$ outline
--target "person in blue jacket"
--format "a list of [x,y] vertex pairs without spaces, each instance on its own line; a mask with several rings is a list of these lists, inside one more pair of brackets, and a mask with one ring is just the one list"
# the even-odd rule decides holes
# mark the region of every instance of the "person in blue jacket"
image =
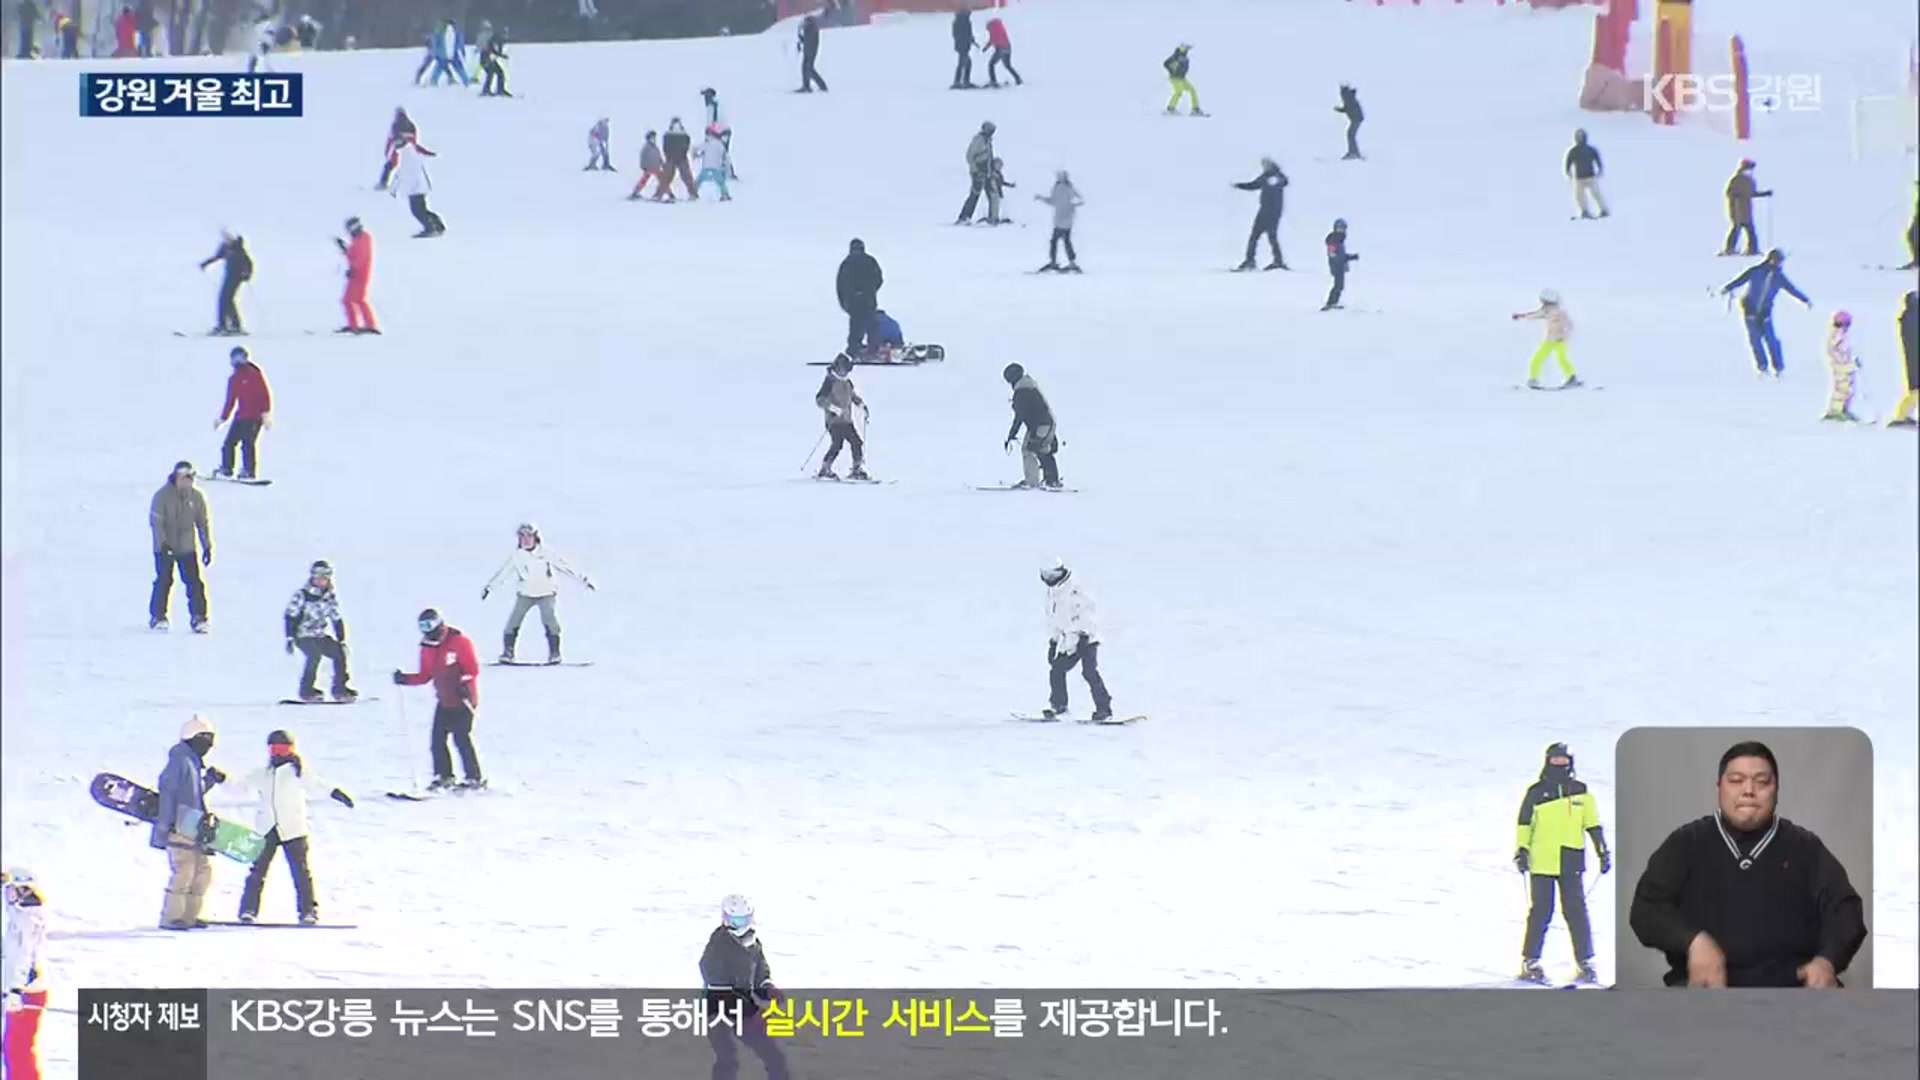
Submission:
[[1745,286],[1741,303],[1750,345],[1760,374],[1771,374],[1778,378],[1784,368],[1780,343],[1772,324],[1772,309],[1777,292],[1784,290],[1810,308],[1812,302],[1783,273],[1784,252],[1777,248],[1769,251],[1765,259],[1751,267],[1719,290],[1720,295],[1727,295],[1737,288]]
[[216,739],[212,723],[197,713],[182,728],[180,740],[172,748],[157,783],[158,807],[149,844],[168,853],[171,872],[163,903],[161,928],[172,930],[190,930],[206,926],[200,914],[211,879],[211,859],[205,847],[199,840],[199,823],[206,815],[205,793],[227,778],[220,769],[203,765]]
[[464,66],[464,54],[466,46],[463,34],[454,20],[448,18],[433,36],[430,49],[435,65],[427,83],[437,86],[443,73],[450,79],[457,77],[463,86],[470,86],[472,81]]
[[896,348],[903,347],[906,343],[899,322],[883,310],[876,310],[874,317],[873,341],[880,345]]

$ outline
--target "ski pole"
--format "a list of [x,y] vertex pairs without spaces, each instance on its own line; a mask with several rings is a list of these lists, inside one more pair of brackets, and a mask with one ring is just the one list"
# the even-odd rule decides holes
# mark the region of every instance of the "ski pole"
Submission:
[[805,460],[800,471],[804,473],[810,466],[812,460],[815,453],[817,453],[827,437],[827,433],[823,431],[810,451]]

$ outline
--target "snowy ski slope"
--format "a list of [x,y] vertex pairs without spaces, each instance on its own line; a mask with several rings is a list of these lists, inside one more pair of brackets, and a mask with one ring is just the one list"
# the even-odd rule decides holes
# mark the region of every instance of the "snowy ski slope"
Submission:
[[[1910,165],[1848,162],[1846,100],[1898,87],[1910,7],[1858,0],[1829,11],[1749,0],[1736,27],[1702,4],[1697,55],[1739,29],[1757,71],[1779,61],[1823,76],[1824,110],[1766,115],[1751,147],[1812,313],[1785,305],[1786,380],[1756,383],[1738,320],[1707,292],[1745,264],[1720,258],[1721,186],[1744,149],[1718,136],[1574,109],[1591,17],[1502,7],[1049,1],[1009,13],[1024,89],[950,94],[945,20],[919,17],[825,35],[826,95],[799,96],[790,25],[751,39],[514,48],[511,101],[409,86],[413,52],[304,55],[308,114],[302,121],[80,121],[71,64],[4,65],[4,313],[4,859],[34,866],[54,903],[56,1003],[82,985],[683,985],[723,892],[753,894],[782,980],[795,985],[1456,985],[1510,974],[1525,911],[1509,860],[1513,810],[1548,741],[1568,740],[1612,823],[1612,740],[1635,724],[1855,724],[1876,742],[1876,983],[1916,985],[1916,467],[1906,433],[1824,427],[1819,331],[1836,307],[1855,313],[1864,416],[1884,416],[1898,392],[1895,273],[1911,192]],[[316,803],[316,871],[323,913],[360,929],[277,939],[153,934],[164,861],[84,791],[102,768],[149,779],[191,711],[219,724],[218,764],[255,764],[268,729],[292,726],[311,762],[361,798],[357,811]],[[424,768],[427,696],[387,685],[416,655],[415,612],[433,604],[492,655],[506,604],[478,593],[529,517],[601,587],[562,595],[569,654],[593,668],[485,671],[477,735],[494,793],[415,806],[378,798]],[[145,504],[177,457],[212,468],[227,342],[171,336],[211,324],[216,275],[194,273],[224,225],[246,234],[259,270],[241,302],[278,403],[262,451],[271,489],[211,485],[213,635],[148,633]],[[950,359],[922,370],[859,371],[879,488],[822,488],[796,472],[820,425],[810,397],[844,330],[830,279],[855,235],[886,268],[882,305]],[[1041,565],[1067,558],[1102,605],[1107,680],[1132,729],[1014,725],[1005,714],[1044,701]],[[668,207],[625,203],[642,131],[699,116],[701,86],[718,86],[736,130],[737,201]],[[314,557],[336,564],[365,705],[284,710],[298,664],[280,651],[279,612]],[[1069,497],[971,491],[1018,475],[1001,451],[1009,360],[1029,367],[1059,410]],[[370,189],[393,105],[419,121],[449,235],[417,243],[403,203]],[[1600,393],[1517,394],[1538,327],[1507,320],[1553,286],[1576,321],[1572,358]],[[1270,152],[1292,176],[1283,237],[1295,274],[1231,275],[1254,207],[1244,181]],[[374,231],[380,339],[334,339],[341,268],[329,238],[353,214]],[[955,230],[968,137],[994,119],[1019,228]],[[1089,201],[1076,232],[1084,277],[1032,277],[1048,236],[1038,194],[1065,167]],[[1607,155],[1610,221],[1573,223],[1559,159],[1576,125]],[[1319,239],[1335,215],[1352,222],[1349,311],[1324,314]],[[1208,119],[1165,118],[1160,58],[1184,39]],[[1339,81],[1361,87],[1366,163],[1340,163]],[[618,175],[583,173],[586,128],[611,116]],[[244,873],[220,861],[210,913],[230,917]],[[1612,879],[1592,894],[1602,960],[1612,956]],[[276,869],[266,912],[291,913],[290,885]],[[48,1024],[48,1058],[69,1054],[69,1028]],[[154,71],[235,66],[229,60],[151,62]],[[1569,966],[1557,926],[1548,965]]]

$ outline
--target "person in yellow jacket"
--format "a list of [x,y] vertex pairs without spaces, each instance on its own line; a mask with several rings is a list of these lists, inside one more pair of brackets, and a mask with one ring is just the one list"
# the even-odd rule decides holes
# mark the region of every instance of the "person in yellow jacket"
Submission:
[[1539,780],[1528,788],[1519,810],[1514,863],[1521,873],[1530,876],[1531,902],[1523,946],[1523,965],[1519,978],[1531,982],[1546,982],[1540,962],[1546,932],[1554,911],[1556,890],[1572,940],[1578,967],[1575,982],[1597,983],[1593,963],[1594,949],[1582,881],[1586,840],[1590,835],[1598,856],[1601,875],[1611,870],[1611,856],[1593,797],[1583,782],[1574,778],[1574,759],[1566,743],[1554,743],[1547,748]]

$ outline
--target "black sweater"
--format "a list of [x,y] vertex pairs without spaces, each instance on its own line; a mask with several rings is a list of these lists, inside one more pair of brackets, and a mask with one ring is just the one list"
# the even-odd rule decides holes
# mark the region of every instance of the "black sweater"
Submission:
[[[1630,926],[1642,944],[1666,953],[1671,968],[1664,981],[1670,986],[1686,986],[1688,949],[1697,932],[1706,932],[1725,954],[1728,987],[1798,987],[1797,968],[1818,956],[1830,960],[1837,974],[1844,971],[1866,939],[1862,900],[1850,883],[1845,868],[1814,833],[1780,817],[1770,840],[1767,833],[1720,832],[1718,815],[1708,815],[1676,828],[1653,854],[1636,886],[1630,910]],[[1729,841],[1743,854],[1736,858]]]

